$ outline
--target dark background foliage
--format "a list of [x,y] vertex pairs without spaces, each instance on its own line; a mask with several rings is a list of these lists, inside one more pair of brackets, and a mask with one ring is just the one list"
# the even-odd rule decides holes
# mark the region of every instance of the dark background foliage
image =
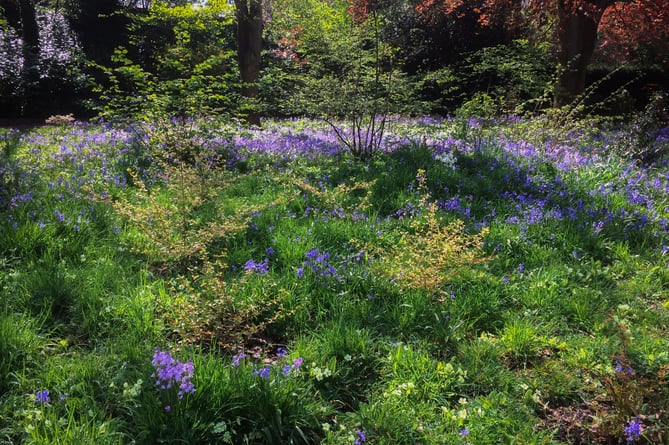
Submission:
[[[479,102],[483,96],[494,113],[533,112],[549,105],[556,74],[555,36],[536,25],[512,26],[503,21],[483,23],[476,9],[426,14],[419,3],[411,0],[361,1],[273,0],[262,3],[264,28],[258,98],[246,98],[237,61],[238,37],[234,7],[225,2],[113,0],[0,0],[0,118],[45,118],[52,115],[73,113],[79,118],[142,115],[151,110],[171,115],[212,114],[243,115],[251,110],[267,117],[322,114],[335,96],[347,101],[336,91],[323,103],[323,78],[350,84],[358,96],[361,80],[373,72],[385,75],[367,86],[392,98],[393,106],[380,111],[413,114],[453,114],[473,100]],[[620,114],[642,109],[654,92],[669,89],[669,60],[662,45],[644,42],[626,59],[609,47],[597,50],[587,72],[587,103],[606,103],[597,112]]]

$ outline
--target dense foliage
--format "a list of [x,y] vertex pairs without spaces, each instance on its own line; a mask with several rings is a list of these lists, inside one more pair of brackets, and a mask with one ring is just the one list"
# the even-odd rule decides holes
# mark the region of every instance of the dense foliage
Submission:
[[[255,12],[241,14],[242,5],[216,0],[203,2],[163,1],[152,2],[111,0],[99,1],[4,0],[0,2],[0,91],[2,117],[45,117],[72,112],[83,117],[101,113],[106,117],[159,111],[168,115],[225,114],[235,116],[263,115],[267,117],[307,115],[317,116],[351,102],[351,98],[373,98],[392,96],[378,111],[453,114],[474,96],[487,95],[492,99],[497,113],[515,109],[533,110],[553,104],[568,105],[598,79],[612,77],[612,81],[599,83],[594,102],[622,93],[628,98],[611,100],[606,112],[626,112],[645,106],[653,91],[667,89],[667,3],[663,0],[644,2],[514,2],[489,0],[478,2],[444,1],[293,0],[251,1]],[[250,34],[262,31],[262,42]]]

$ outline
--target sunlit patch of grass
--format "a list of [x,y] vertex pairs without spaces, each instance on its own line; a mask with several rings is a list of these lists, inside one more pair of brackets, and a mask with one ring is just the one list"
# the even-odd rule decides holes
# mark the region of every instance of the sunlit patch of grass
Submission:
[[36,320],[24,315],[8,313],[5,309],[0,314],[0,390],[4,392],[9,390],[10,386],[17,384],[21,377],[34,368],[39,359],[38,355],[45,341],[38,333],[40,326]]

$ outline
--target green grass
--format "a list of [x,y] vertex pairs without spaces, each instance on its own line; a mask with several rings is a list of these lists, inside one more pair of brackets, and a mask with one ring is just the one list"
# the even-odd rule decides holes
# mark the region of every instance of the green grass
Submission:
[[[405,123],[395,129],[426,143],[405,146],[361,164],[344,155],[334,157],[247,153],[225,144],[226,168],[214,148],[201,148],[189,138],[200,134],[171,132],[186,163],[168,159],[150,144],[138,147],[120,131],[98,127],[45,129],[3,137],[0,182],[0,443],[51,444],[187,443],[280,444],[512,444],[627,443],[624,427],[636,417],[644,424],[639,443],[668,444],[669,304],[667,163],[645,169],[602,151],[602,139],[614,136],[584,131],[580,139],[554,141],[569,150],[551,158],[551,135],[541,121],[501,122],[483,129],[446,121],[425,126]],[[180,381],[161,389],[152,359],[157,348],[171,353],[176,363],[192,361],[195,392],[178,396]],[[450,135],[455,165],[434,157],[434,145],[446,144]],[[596,162],[580,162],[591,154],[583,147],[600,147]],[[147,131],[156,145],[161,139],[161,123]],[[213,127],[201,129],[201,135],[218,134]],[[290,125],[273,121],[268,128]]]

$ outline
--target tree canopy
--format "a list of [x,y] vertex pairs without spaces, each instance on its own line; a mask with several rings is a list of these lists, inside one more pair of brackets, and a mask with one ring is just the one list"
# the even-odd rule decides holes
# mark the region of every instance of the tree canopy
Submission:
[[[247,118],[257,124],[260,115],[279,116],[318,112],[322,99],[310,100],[323,86],[318,80],[333,77],[340,83],[360,82],[360,72],[381,48],[383,56],[377,60],[377,73],[392,74],[393,83],[402,82],[403,97],[396,98],[413,107],[394,107],[408,113],[452,113],[467,102],[486,95],[498,110],[513,110],[532,100],[541,107],[567,105],[581,97],[589,86],[619,70],[618,79],[604,86],[599,98],[624,84],[641,107],[649,89],[667,89],[669,62],[669,0],[419,0],[237,0],[180,1],[113,0],[91,1],[0,0],[0,101],[3,117],[40,116],[70,111],[83,115],[112,114],[119,110],[136,113],[153,107],[169,114],[226,113]],[[341,77],[357,69],[359,74]]]

